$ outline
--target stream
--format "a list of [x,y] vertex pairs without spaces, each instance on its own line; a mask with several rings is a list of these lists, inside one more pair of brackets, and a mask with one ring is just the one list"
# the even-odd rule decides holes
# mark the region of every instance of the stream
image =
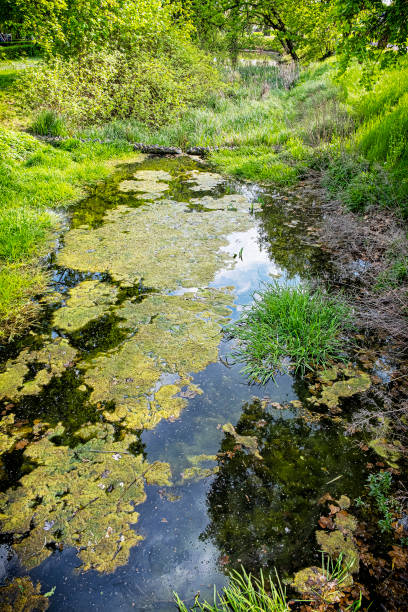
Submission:
[[[0,505],[3,523],[0,556],[0,578],[27,575],[41,582],[43,593],[56,587],[48,610],[59,612],[97,610],[174,610],[173,590],[192,605],[196,593],[212,599],[213,585],[223,586],[231,569],[278,571],[284,580],[303,567],[320,562],[315,532],[320,514],[318,500],[323,495],[358,497],[367,475],[364,456],[336,419],[314,419],[306,409],[308,387],[302,380],[283,373],[265,386],[250,385],[230,356],[234,346],[222,330],[240,314],[265,281],[295,284],[318,275],[326,264],[312,228],[322,214],[311,193],[284,193],[220,176],[197,158],[186,156],[159,158],[138,156],[134,163],[121,164],[110,178],[74,208],[49,263],[52,284],[43,300],[43,321],[3,355],[0,389],[1,398],[0,447],[2,452]],[[253,451],[245,435],[255,439],[258,451]]]

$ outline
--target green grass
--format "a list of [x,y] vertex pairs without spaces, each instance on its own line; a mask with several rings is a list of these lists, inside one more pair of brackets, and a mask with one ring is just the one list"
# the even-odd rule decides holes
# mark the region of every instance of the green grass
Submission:
[[39,311],[31,298],[45,289],[47,276],[38,264],[39,258],[49,250],[51,239],[59,225],[59,215],[51,210],[69,206],[85,195],[87,187],[108,176],[111,171],[110,159],[129,157],[130,147],[125,143],[115,143],[110,145],[88,144],[73,140],[65,142],[57,149],[39,142],[28,134],[6,129],[0,126],[0,139],[2,151],[0,162],[0,188],[2,196],[2,204],[0,212],[0,340],[5,341],[22,332]]
[[281,371],[295,370],[303,372],[307,369],[313,369],[325,366],[333,360],[341,360],[347,342],[343,334],[352,327],[350,308],[337,297],[330,296],[319,289],[313,290],[308,287],[294,287],[273,283],[265,286],[262,291],[254,295],[254,302],[244,313],[239,321],[226,329],[238,342],[238,346],[233,355],[240,362],[245,364],[243,371],[251,380],[264,383]]
[[[271,577],[265,578],[261,572],[259,580],[242,570],[242,574],[235,571],[231,572],[229,585],[223,589],[222,593],[214,593],[214,603],[202,602],[196,600],[192,609],[208,612],[246,612],[250,611],[269,612],[290,612],[290,608],[287,600],[285,591],[282,587],[277,577],[277,587]],[[188,612],[188,609],[175,592],[175,600],[180,612]]]
[[67,132],[65,125],[64,120],[53,111],[47,110],[43,110],[38,114],[31,127],[31,131],[36,134],[48,136],[65,136]]

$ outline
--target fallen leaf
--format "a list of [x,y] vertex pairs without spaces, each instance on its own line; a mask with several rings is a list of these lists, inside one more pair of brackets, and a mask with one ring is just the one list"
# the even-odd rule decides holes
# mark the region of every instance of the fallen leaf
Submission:
[[334,524],[331,518],[329,517],[321,516],[318,521],[319,526],[324,529],[334,529]]
[[230,561],[229,556],[230,555],[225,554],[221,556],[219,560],[220,565],[224,566],[229,564]]
[[321,505],[325,504],[328,501],[334,501],[334,500],[330,494],[330,493],[327,492],[319,499],[318,504]]

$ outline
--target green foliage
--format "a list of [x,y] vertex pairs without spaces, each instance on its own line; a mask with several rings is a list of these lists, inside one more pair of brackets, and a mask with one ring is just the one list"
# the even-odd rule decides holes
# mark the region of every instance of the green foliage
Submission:
[[336,0],[335,5],[338,27],[342,37],[340,45],[340,50],[342,54],[342,64],[343,70],[350,64],[351,60],[356,58],[363,66],[362,81],[369,86],[374,73],[378,68],[382,69],[395,63],[401,56],[407,54],[408,24],[408,6],[405,0],[394,0],[390,2],[384,2],[380,0],[367,0],[363,2],[357,2],[353,0]]
[[48,136],[62,136],[66,135],[66,131],[64,123],[64,120],[53,111],[43,110],[37,116],[31,127],[31,131],[36,134]]
[[188,35],[189,27],[183,18],[181,3],[177,1],[169,2],[158,0],[134,0],[130,2],[123,0],[112,0],[102,3],[98,0],[71,0],[68,4],[63,0],[16,0],[8,16],[7,27],[17,30],[20,36],[31,38],[34,34],[36,43],[49,54],[77,55],[109,47],[113,44],[123,47],[131,45],[141,37],[157,37],[169,30],[176,20],[182,26],[184,34]]
[[14,44],[6,46],[0,46],[0,60],[9,60],[21,58],[26,57],[33,57],[39,54],[39,47],[32,43],[21,43],[19,44]]
[[226,46],[232,55],[245,46],[248,39],[255,42],[258,35],[248,34],[253,26],[263,28],[265,32],[272,32],[274,37],[272,45],[274,51],[277,45],[286,54],[296,61],[300,58],[309,60],[323,57],[332,53],[336,34],[333,24],[333,9],[331,3],[320,0],[316,2],[312,0],[305,0],[300,3],[293,0],[239,0],[232,5],[228,0],[207,0],[203,3],[199,0],[192,0],[192,17],[200,35],[200,39],[211,36],[213,31],[221,29],[225,34]]
[[49,112],[66,118],[67,123],[74,126],[95,124],[117,118],[134,118],[147,124],[158,125],[173,120],[182,109],[199,103],[214,90],[221,86],[215,69],[208,58],[187,41],[180,39],[175,35],[162,35],[160,43],[152,50],[143,46],[130,52],[116,50],[94,53],[68,59],[56,58],[32,70],[26,70],[16,86],[25,108],[43,111],[35,126],[45,130],[49,128]]
[[250,379],[264,383],[278,372],[290,369],[303,372],[307,369],[327,366],[330,361],[342,359],[342,352],[346,343],[344,332],[352,327],[350,308],[337,297],[330,296],[319,289],[314,291],[308,287],[295,287],[287,285],[280,285],[276,282],[266,286],[264,290],[254,295],[254,303],[244,313],[239,321],[228,328],[228,332],[239,341],[233,356],[245,363],[244,372]]
[[392,483],[392,476],[390,472],[381,472],[376,474],[370,474],[368,478],[369,496],[373,497],[377,507],[378,512],[381,514],[382,518],[378,520],[378,524],[382,532],[391,532],[393,516],[392,511],[399,508],[399,504],[390,494]]
[[281,50],[281,46],[278,40],[275,36],[266,36],[260,32],[253,32],[249,34],[244,34],[240,42],[243,49],[261,49],[265,51],[280,52]]
[[[290,608],[287,601],[285,589],[282,586],[276,574],[277,586],[276,586],[271,576],[265,578],[261,570],[259,579],[247,573],[242,568],[241,572],[234,571],[230,573],[230,582],[228,586],[223,589],[222,593],[214,592],[214,603],[202,602],[196,597],[193,608],[195,610],[200,610],[204,612],[246,612],[249,610],[258,610],[264,612],[290,612]],[[174,593],[176,603],[180,612],[188,612],[188,609],[176,593]]]

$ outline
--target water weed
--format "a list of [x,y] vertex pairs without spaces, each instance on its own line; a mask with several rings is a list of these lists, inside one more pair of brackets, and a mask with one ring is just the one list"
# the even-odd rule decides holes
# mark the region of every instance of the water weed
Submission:
[[244,313],[239,321],[228,328],[228,333],[239,342],[233,354],[236,359],[245,364],[243,371],[252,381],[265,383],[279,371],[293,370],[302,372],[306,370],[325,366],[332,360],[341,360],[347,342],[344,335],[352,326],[350,309],[339,297],[331,296],[319,289],[313,290],[307,286],[297,287],[274,283],[266,285],[259,293],[254,295],[254,302]]

